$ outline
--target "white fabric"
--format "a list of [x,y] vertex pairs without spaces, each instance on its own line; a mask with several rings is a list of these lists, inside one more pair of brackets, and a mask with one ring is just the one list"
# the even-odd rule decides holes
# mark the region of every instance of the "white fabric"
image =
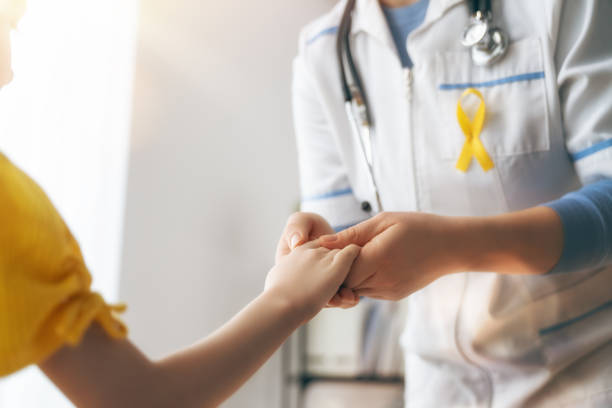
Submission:
[[[612,176],[612,124],[612,25],[612,2],[605,0],[493,1],[496,21],[510,36],[508,55],[490,68],[476,67],[458,39],[469,18],[466,5],[461,0],[432,0],[424,24],[409,36],[406,47],[414,62],[413,81],[408,85],[377,0],[357,0],[352,31],[352,50],[362,75],[373,115],[374,166],[384,208],[390,211],[423,211],[449,215],[492,215],[531,207],[556,198],[591,181]],[[612,338],[612,268],[564,275],[539,277],[503,276],[491,273],[465,273],[442,278],[410,298],[409,316],[402,342],[406,353],[407,406],[502,407],[536,406],[612,406],[612,373],[593,363],[589,381],[572,376],[572,367],[580,365],[583,373],[589,370],[586,354],[597,355]],[[339,3],[332,11],[305,27],[300,40],[300,50],[294,64],[294,105],[303,195],[325,197],[309,207],[341,224],[354,223],[361,201],[375,202],[358,142],[345,115],[335,53],[336,36],[327,29],[338,25],[344,2]],[[466,174],[454,169],[464,138],[455,117],[456,102],[463,91],[452,86],[465,83],[490,84],[478,87],[486,100],[487,116],[481,137],[496,166],[486,174],[474,160]],[[353,207],[340,211],[346,218],[338,217],[338,201],[348,199],[331,193],[351,189]]]
[[391,384],[360,383],[356,384],[348,382],[321,383],[313,382],[307,386],[304,392],[303,402],[303,408],[394,408],[400,406],[402,392],[401,385]]

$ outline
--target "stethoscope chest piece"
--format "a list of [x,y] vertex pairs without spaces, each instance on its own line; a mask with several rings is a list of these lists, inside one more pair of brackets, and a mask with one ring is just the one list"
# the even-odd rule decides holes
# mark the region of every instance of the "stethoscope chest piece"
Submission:
[[506,53],[508,46],[508,42],[507,35],[499,28],[491,25],[491,14],[490,10],[482,11],[478,9],[472,17],[470,24],[465,29],[461,41],[464,46],[470,48],[471,56],[474,63],[479,66],[488,66],[493,64],[500,60]]
[[474,17],[471,22],[471,23],[466,26],[463,32],[462,40],[462,44],[466,47],[472,47],[484,41],[486,36],[489,29],[488,21],[483,18],[479,15]]
[[508,41],[505,33],[498,28],[489,29],[488,35],[489,39],[486,44],[482,47],[478,45],[471,47],[471,53],[472,59],[475,64],[479,66],[486,66],[494,64],[502,58],[506,52],[508,45]]

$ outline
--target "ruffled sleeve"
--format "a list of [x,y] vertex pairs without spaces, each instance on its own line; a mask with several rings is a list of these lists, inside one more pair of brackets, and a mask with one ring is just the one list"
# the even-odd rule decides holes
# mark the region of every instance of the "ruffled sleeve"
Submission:
[[11,164],[7,158],[0,154],[0,376],[9,374],[31,364],[36,364],[47,358],[63,345],[77,345],[88,328],[95,320],[112,338],[125,338],[127,330],[123,323],[114,314],[123,310],[123,306],[109,306],[100,295],[90,290],[91,278],[78,245],[68,228],[46,195],[28,176]]

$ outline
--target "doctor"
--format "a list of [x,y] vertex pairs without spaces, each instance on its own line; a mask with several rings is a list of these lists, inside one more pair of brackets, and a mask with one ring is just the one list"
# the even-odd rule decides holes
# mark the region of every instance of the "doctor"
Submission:
[[[318,237],[327,247],[341,247],[353,241],[364,246],[343,289],[331,303],[349,308],[358,301],[356,294],[395,300],[409,295],[409,315],[402,341],[406,358],[406,406],[419,407],[612,406],[612,182],[612,113],[612,29],[612,2],[606,0],[560,1],[496,0],[492,4],[454,0],[356,0],[348,29],[340,23],[347,8],[346,0],[303,29],[294,69],[294,107],[304,212],[292,216],[278,252],[284,254],[301,243]],[[503,45],[499,56],[483,63],[472,49],[465,27],[493,15],[488,28],[498,27],[504,34],[492,46]],[[358,120],[346,115],[344,100],[355,95],[355,77],[342,44],[346,37],[363,90],[350,108]],[[343,88],[340,59],[350,86]]]

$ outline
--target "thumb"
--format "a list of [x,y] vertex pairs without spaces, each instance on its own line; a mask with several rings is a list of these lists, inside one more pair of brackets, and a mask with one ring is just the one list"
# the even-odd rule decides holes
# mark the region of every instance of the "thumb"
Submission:
[[276,263],[281,257],[290,253],[294,248],[322,235],[334,232],[325,219],[319,215],[313,213],[297,212],[290,216],[287,222],[280,240],[277,247],[276,256]]
[[290,253],[292,249],[306,241],[312,227],[312,224],[309,219],[299,212],[289,217],[277,246],[276,255],[276,262],[278,263],[280,258]]
[[333,230],[325,219],[319,215],[312,213],[299,212],[294,214],[288,219],[284,234],[284,237],[286,245],[289,249],[293,249],[297,246],[326,234],[332,233]]
[[287,221],[283,234],[282,239],[285,247],[290,250],[307,241],[314,224],[312,217],[308,216],[311,214],[297,212],[291,215]]
[[338,262],[342,265],[346,265],[346,266],[350,267],[359,254],[361,249],[360,245],[350,244],[340,251],[334,255],[334,262]]
[[363,246],[376,236],[382,232],[387,228],[388,224],[385,220],[385,217],[379,215],[333,235],[325,235],[319,238],[320,245],[329,249],[341,249],[351,244],[354,244],[358,246]]

